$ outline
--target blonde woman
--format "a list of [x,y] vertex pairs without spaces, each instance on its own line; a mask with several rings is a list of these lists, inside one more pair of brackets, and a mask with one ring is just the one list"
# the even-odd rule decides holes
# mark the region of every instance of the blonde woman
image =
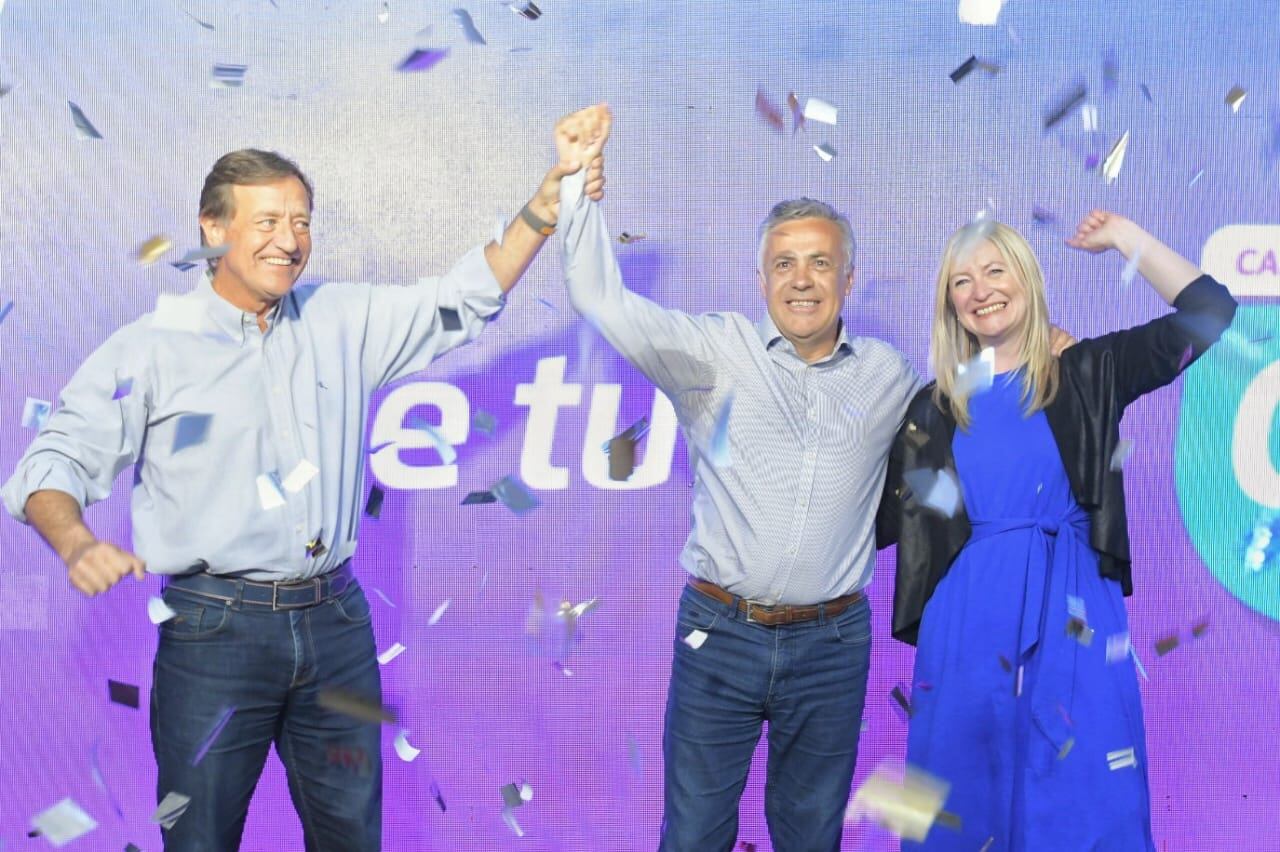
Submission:
[[[1175,312],[1141,326],[1080,342],[1053,357],[1042,270],[1026,240],[1011,228],[992,222],[963,228],[948,240],[938,275],[930,363],[937,380],[914,397],[894,447],[880,521],[882,538],[899,540],[893,627],[894,637],[917,646],[907,761],[951,783],[946,808],[960,823],[935,826],[919,848],[975,850],[1152,850],[1144,730],[1135,670],[1129,654],[1124,596],[1132,591],[1117,425],[1129,402],[1168,383],[1218,339],[1232,320],[1236,304],[1226,289],[1125,217],[1097,209],[1083,218],[1068,245],[1095,255],[1115,248],[1130,261]],[[995,376],[982,382],[983,362]]]

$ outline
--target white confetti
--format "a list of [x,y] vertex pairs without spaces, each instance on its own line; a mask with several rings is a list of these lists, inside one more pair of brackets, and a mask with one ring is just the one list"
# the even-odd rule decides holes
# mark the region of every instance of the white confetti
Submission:
[[812,147],[817,156],[825,162],[829,162],[835,157],[837,153],[833,147],[825,143]]
[[377,660],[379,664],[384,666],[388,664],[405,651],[407,647],[397,642],[378,655]]
[[1107,184],[1110,185],[1116,181],[1124,160],[1130,135],[1127,129],[1116,143],[1103,161],[1101,169]]
[[451,597],[440,604],[435,610],[431,616],[428,623],[429,627],[435,625],[441,618],[450,605],[451,603]]
[[147,608],[149,620],[154,624],[158,625],[172,618],[176,617],[177,613],[167,605],[163,599],[159,597],[153,596],[149,598]]
[[97,828],[98,823],[69,796],[33,817],[30,824],[54,847],[61,847]]
[[291,493],[298,493],[319,473],[319,469],[307,459],[302,459],[289,474],[282,483],[284,488]]
[[1005,0],[960,0],[957,11],[958,16],[961,23],[978,26],[995,26]]
[[1121,471],[1133,450],[1135,445],[1133,440],[1125,438],[1121,438],[1118,442],[1116,447],[1110,459],[1110,471]]
[[702,647],[708,637],[708,633],[695,629],[683,638],[684,643],[690,647],[696,650]]
[[805,119],[836,126],[838,110],[835,106],[823,100],[810,97],[806,102],[803,113]]
[[264,510],[269,511],[284,506],[286,502],[279,483],[277,475],[273,473],[261,474],[256,478],[256,482],[261,506]]
[[402,728],[395,737],[393,744],[395,750],[399,758],[405,762],[411,762],[419,756],[421,750],[414,747],[407,741],[408,730]]

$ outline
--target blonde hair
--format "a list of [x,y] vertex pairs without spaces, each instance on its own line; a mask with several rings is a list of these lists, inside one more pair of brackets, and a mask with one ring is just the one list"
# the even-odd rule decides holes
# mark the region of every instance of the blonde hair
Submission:
[[979,355],[981,347],[976,337],[966,330],[960,322],[951,299],[950,278],[957,260],[975,250],[984,239],[994,245],[1024,289],[1027,307],[1019,337],[1018,357],[1014,366],[1023,368],[1022,399],[1027,415],[1043,409],[1055,398],[1059,384],[1058,360],[1051,354],[1050,341],[1051,325],[1049,321],[1043,273],[1031,247],[1017,231],[1001,223],[986,219],[970,223],[956,231],[947,242],[937,276],[934,320],[931,333],[930,366],[937,380],[932,399],[941,410],[949,403],[951,414],[960,428],[967,429],[971,421],[968,410],[969,393],[958,382],[959,368]]

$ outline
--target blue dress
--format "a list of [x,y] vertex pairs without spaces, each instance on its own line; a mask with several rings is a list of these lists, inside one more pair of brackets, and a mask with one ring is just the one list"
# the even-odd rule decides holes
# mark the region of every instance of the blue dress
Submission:
[[1152,850],[1145,736],[1135,667],[1128,653],[1127,616],[1118,582],[1099,576],[1096,555],[1089,545],[1089,516],[1074,500],[1060,455],[1043,411],[1025,417],[1020,373],[998,374],[991,390],[970,400],[971,427],[955,433],[952,451],[973,534],[924,608],[918,637],[907,762],[951,783],[944,809],[959,818],[959,826],[936,823],[923,843],[903,843],[903,849],[1021,852],[1025,850]]

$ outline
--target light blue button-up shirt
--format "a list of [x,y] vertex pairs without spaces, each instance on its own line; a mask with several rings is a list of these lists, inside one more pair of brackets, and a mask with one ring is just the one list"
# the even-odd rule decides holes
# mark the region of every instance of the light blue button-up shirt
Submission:
[[[808,365],[767,316],[757,324],[738,313],[689,314],[664,308],[624,287],[601,210],[582,194],[582,173],[562,181],[560,219],[567,282],[573,306],[627,359],[671,399],[686,439],[695,475],[690,533],[679,561],[692,576],[711,581],[745,598],[766,603],[811,604],[859,590],[870,581],[875,559],[874,521],[883,486],[889,447],[921,380],[903,355],[878,338],[848,337],[842,327],[832,355]],[[717,465],[711,451],[719,415],[732,395],[728,425],[729,465]]]
[[[182,313],[193,317],[199,331],[180,331],[148,314],[116,332],[82,364],[63,391],[57,406],[2,490],[7,511],[25,523],[25,502],[35,490],[52,489],[70,493],[83,507],[109,495],[116,475],[136,462],[132,493],[133,549],[152,573],[181,573],[202,559],[210,572],[265,580],[302,579],[328,572],[354,553],[363,500],[365,429],[371,394],[383,385],[427,367],[435,357],[476,337],[504,303],[501,289],[479,247],[469,252],[445,276],[404,286],[335,283],[295,287],[270,313],[267,331],[261,332],[255,315],[237,309],[214,291],[208,275],[194,291],[180,297]],[[296,489],[269,486],[264,501],[259,478],[287,480],[294,471]],[[445,329],[440,308],[456,310],[462,329]],[[317,536],[328,551],[313,559],[306,546]],[[304,483],[308,463],[319,470]]]

